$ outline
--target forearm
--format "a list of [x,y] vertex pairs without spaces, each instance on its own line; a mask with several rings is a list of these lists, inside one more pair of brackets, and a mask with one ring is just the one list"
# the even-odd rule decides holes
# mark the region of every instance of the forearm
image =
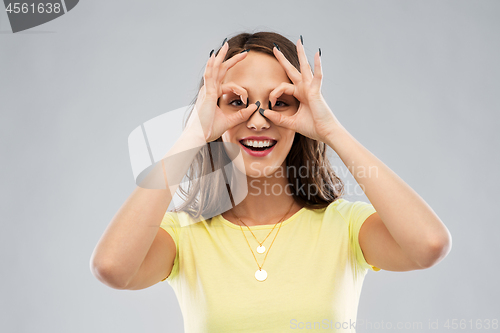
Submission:
[[161,172],[156,177],[152,177],[155,182],[164,182],[163,189],[159,186],[144,188],[137,186],[113,218],[95,248],[91,258],[91,269],[96,277],[104,283],[120,288],[128,283],[134,276],[139,269],[147,254],[156,236],[163,217],[178,186],[181,175],[185,175],[200,147],[207,143],[195,133],[186,129],[164,158],[164,163],[160,164]]
[[356,180],[376,210],[389,232],[405,253],[417,263],[427,263],[445,255],[451,241],[449,231],[432,209],[418,194],[395,173],[373,154],[356,140],[342,125],[338,124],[332,131],[326,142],[337,153]]

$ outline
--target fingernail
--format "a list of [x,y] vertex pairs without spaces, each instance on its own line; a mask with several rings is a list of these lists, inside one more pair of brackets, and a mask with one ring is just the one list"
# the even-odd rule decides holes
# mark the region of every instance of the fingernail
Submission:
[[249,102],[249,100],[247,96],[246,108],[247,106],[248,108]]
[[303,38],[301,34],[300,37],[301,43],[303,46]]
[[240,52],[241,53],[242,53],[250,51],[250,49],[247,49]]
[[319,56],[321,56],[321,48],[319,48]]
[[264,109],[260,108],[259,111],[259,112],[264,118]]
[[270,101],[269,102],[269,109],[272,110],[272,105]]
[[260,101],[258,101],[255,103],[257,106],[257,108],[259,108],[261,104]]
[[224,45],[227,40],[227,38],[225,38],[221,46],[221,47],[224,46]]
[[210,57],[209,55],[210,58],[214,52],[214,49],[212,49],[210,53]]
[[277,44],[273,42],[274,46],[278,49],[279,52],[280,50],[280,49],[278,45]]

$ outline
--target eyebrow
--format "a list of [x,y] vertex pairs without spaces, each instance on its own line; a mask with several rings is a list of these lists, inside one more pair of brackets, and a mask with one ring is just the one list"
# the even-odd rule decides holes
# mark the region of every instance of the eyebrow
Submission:
[[[293,97],[293,95],[289,95],[284,93],[280,96],[284,96]],[[268,94],[276,88],[277,87],[273,88],[272,88],[267,91]],[[244,86],[240,86],[244,89],[248,92],[248,88]]]

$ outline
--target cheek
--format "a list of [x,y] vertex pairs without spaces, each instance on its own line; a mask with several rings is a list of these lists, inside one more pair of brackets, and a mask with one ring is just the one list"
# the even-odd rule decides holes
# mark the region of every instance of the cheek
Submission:
[[288,131],[283,137],[287,139],[284,140],[286,140],[287,146],[291,147],[295,138],[295,136],[296,132],[292,131]]
[[230,140],[233,139],[234,141],[234,137],[229,131],[225,131],[221,136],[226,153],[230,159],[234,161],[237,157],[240,152],[240,148],[238,144],[236,144],[232,141]]
[[228,131],[227,131],[223,133],[221,137],[222,137],[222,141],[225,142],[230,142],[230,137],[231,139],[230,133],[229,135]]
[[230,129],[223,133],[221,136],[223,142],[229,144],[229,146],[233,147],[233,149],[235,145],[238,145],[238,143],[235,138],[236,138],[235,133],[235,132],[237,132],[232,129]]
[[281,148],[279,154],[280,156],[284,156],[288,155],[291,149],[295,136],[295,132],[293,131],[289,131],[291,132],[281,133],[281,139],[282,143]]
[[226,130],[221,136],[223,141],[226,142],[239,143],[237,142],[236,141],[236,137],[239,130],[239,126],[237,126]]

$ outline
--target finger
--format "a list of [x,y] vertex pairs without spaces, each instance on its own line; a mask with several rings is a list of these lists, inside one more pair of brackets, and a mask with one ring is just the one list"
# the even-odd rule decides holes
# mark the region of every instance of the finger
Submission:
[[274,124],[278,126],[282,127],[296,131],[294,119],[296,118],[296,115],[290,116],[285,116],[282,114],[276,111],[260,109],[261,115],[262,115],[268,119]]
[[297,84],[301,79],[301,75],[299,71],[288,61],[281,51],[278,51],[276,47],[273,47],[273,52],[275,56],[284,69],[291,81],[295,84]]
[[276,100],[282,95],[285,94],[296,97],[298,100],[298,97],[294,95],[296,88],[293,84],[285,82],[282,82],[281,84],[272,91],[271,92],[269,96],[269,100],[273,106],[274,105],[276,104]]
[[209,58],[206,64],[203,76],[204,80],[205,85],[206,83],[206,81],[211,77],[212,73],[212,65],[213,53]]
[[245,58],[248,54],[248,52],[244,52],[238,54],[223,62],[219,70],[218,76],[217,78],[218,82],[222,82],[223,79],[227,71],[231,68],[236,64]]
[[229,44],[227,42],[222,45],[222,46],[215,57],[216,62],[215,64],[216,66],[220,66],[224,60],[224,59],[229,48]]
[[215,57],[213,66],[214,68],[214,77],[217,78],[220,67],[220,66],[223,62],[229,47],[227,41],[219,50],[217,56]]
[[210,93],[214,93],[215,91],[215,87],[213,77],[213,70],[214,54],[212,54],[207,62],[205,69],[205,71],[203,77],[205,89],[210,91]]
[[253,113],[260,107],[260,103],[259,105],[255,104],[252,104],[247,107],[242,109],[241,109],[237,112],[229,116],[228,117],[228,122],[229,128],[231,128],[248,120]]
[[228,82],[221,85],[221,91],[222,89],[221,95],[224,94],[231,93],[231,92],[239,96],[244,104],[246,105],[248,97],[248,94],[246,90],[240,86],[233,82]]
[[305,50],[302,43],[299,38],[297,45],[297,50],[300,66],[300,71],[302,75],[306,80],[304,81],[310,82],[313,76],[310,65],[309,65],[306,54],[305,55]]
[[319,55],[319,51],[315,53],[314,64],[314,74],[313,79],[311,83],[311,89],[316,92],[321,92],[322,78],[323,76],[321,62],[321,56]]

